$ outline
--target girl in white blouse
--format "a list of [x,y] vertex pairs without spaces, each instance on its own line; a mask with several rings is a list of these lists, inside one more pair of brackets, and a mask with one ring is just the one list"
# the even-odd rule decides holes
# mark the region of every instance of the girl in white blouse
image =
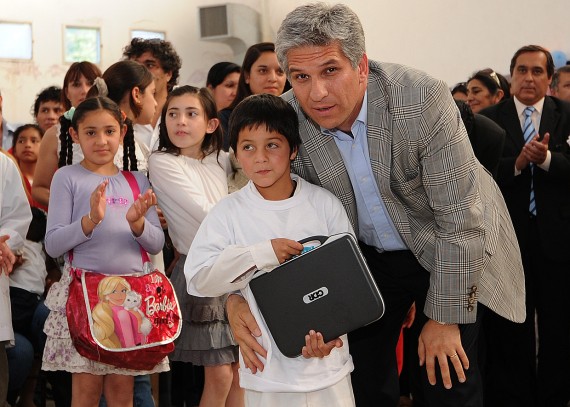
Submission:
[[149,157],[149,177],[167,222],[174,247],[181,255],[171,276],[172,281],[181,304],[184,324],[174,352],[169,358],[174,361],[187,362],[204,367],[205,381],[200,405],[217,406],[243,406],[243,390],[239,387],[237,371],[238,351],[224,313],[225,296],[212,298],[202,298],[191,296],[186,292],[186,282],[183,270],[189,248],[202,221],[211,208],[228,193],[227,178],[228,154],[220,150],[222,139],[214,100],[208,89],[182,85],[171,92],[162,111],[160,126],[159,149]]

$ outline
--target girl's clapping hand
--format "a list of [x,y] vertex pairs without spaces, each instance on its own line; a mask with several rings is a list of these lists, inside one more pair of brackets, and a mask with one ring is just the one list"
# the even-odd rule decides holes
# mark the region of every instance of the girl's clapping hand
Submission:
[[129,223],[135,222],[143,218],[150,207],[157,205],[157,200],[156,196],[152,190],[148,189],[144,194],[140,195],[137,200],[133,203],[126,214],[126,218]]
[[91,221],[96,225],[100,223],[103,219],[105,215],[106,207],[106,188],[110,180],[106,180],[99,184],[96,188],[91,195],[90,200],[90,207],[91,207],[89,215]]

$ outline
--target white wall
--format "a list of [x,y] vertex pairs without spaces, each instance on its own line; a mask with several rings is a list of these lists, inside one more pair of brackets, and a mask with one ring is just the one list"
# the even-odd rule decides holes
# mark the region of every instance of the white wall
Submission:
[[[530,0],[481,0],[474,2],[459,0],[351,0],[346,2],[355,10],[362,20],[367,40],[367,51],[370,58],[407,64],[423,70],[446,81],[450,86],[465,79],[476,70],[490,66],[500,73],[507,74],[511,55],[522,45],[533,43],[542,45],[552,50],[560,50],[570,57],[570,42],[567,31],[568,0],[549,0],[542,2]],[[183,61],[180,84],[204,85],[206,74],[211,64],[223,60],[232,60],[234,56],[230,47],[225,44],[199,41],[197,6],[224,4],[224,0],[100,0],[96,1],[74,0],[0,0],[0,21],[33,22],[34,59],[28,62],[0,60],[0,88],[3,98],[4,116],[12,122],[31,122],[30,108],[39,89],[53,84],[61,86],[68,64],[62,63],[63,25],[96,26],[101,27],[102,43],[102,70],[121,58],[123,48],[130,40],[130,29],[142,29],[166,31],[167,39],[173,43]],[[262,40],[273,40],[276,31],[284,16],[295,7],[307,1],[301,0],[232,0],[259,11],[262,15]]]

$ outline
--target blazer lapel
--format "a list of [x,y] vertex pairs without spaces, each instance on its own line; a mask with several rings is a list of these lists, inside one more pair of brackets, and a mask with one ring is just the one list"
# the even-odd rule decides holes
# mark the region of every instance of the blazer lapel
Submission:
[[391,149],[392,139],[392,117],[388,110],[386,95],[371,75],[368,84],[368,98],[367,129],[368,147],[372,171],[376,178],[382,196],[391,195],[390,188],[390,175],[392,155]]
[[[305,131],[300,131],[303,147],[308,155],[312,164],[317,177],[313,182],[318,181],[320,185],[328,190],[337,196],[345,208],[355,231],[358,237],[358,223],[355,198],[350,179],[339,150],[332,136],[322,134],[319,126],[315,123],[306,115],[304,122],[305,127]],[[299,115],[305,115],[300,108]]]
[[560,113],[559,113],[555,104],[549,97],[545,97],[545,99],[541,116],[540,128],[539,133],[541,137],[545,134],[550,133],[552,142],[552,137],[556,132],[558,124],[560,117]]
[[525,143],[523,136],[520,120],[513,100],[511,98],[505,106],[501,113],[502,117],[502,121],[505,129],[507,133],[513,136],[513,140],[518,148],[521,150]]

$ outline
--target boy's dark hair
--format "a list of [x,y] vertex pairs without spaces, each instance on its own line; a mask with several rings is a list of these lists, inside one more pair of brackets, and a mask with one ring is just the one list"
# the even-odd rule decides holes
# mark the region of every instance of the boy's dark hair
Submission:
[[[164,105],[161,113],[161,117],[159,129],[159,142],[158,151],[176,155],[180,155],[180,148],[174,145],[169,138],[166,123],[166,117],[170,103],[173,98],[187,94],[194,95],[199,100],[207,120],[218,119],[216,105],[211,92],[206,88],[199,88],[188,85],[177,87],[177,88],[170,92]],[[200,147],[202,153],[204,157],[215,151],[218,156],[222,146],[222,135],[221,128],[219,125],[213,132],[206,135]]]
[[33,108],[33,118],[37,117],[39,110],[41,104],[46,102],[53,101],[51,102],[61,103],[61,98],[62,88],[55,86],[50,86],[40,91],[35,100]]
[[247,97],[235,107],[230,116],[229,123],[229,133],[230,145],[237,156],[238,154],[237,145],[239,133],[244,129],[253,129],[261,126],[265,126],[267,131],[279,133],[286,138],[289,144],[291,153],[297,150],[301,143],[299,132],[298,116],[292,106],[279,97],[269,94],[259,94]]
[[12,148],[14,151],[20,134],[24,131],[32,128],[38,131],[40,138],[43,138],[44,133],[40,127],[36,124],[24,124],[26,125],[19,126],[14,132],[12,142]]
[[178,82],[179,76],[179,71],[181,67],[181,60],[174,48],[170,42],[155,38],[153,39],[133,38],[130,44],[125,47],[123,51],[123,56],[131,60],[137,58],[146,52],[149,52],[160,61],[161,67],[166,73],[171,73],[171,77],[167,85],[168,92],[170,92]]

